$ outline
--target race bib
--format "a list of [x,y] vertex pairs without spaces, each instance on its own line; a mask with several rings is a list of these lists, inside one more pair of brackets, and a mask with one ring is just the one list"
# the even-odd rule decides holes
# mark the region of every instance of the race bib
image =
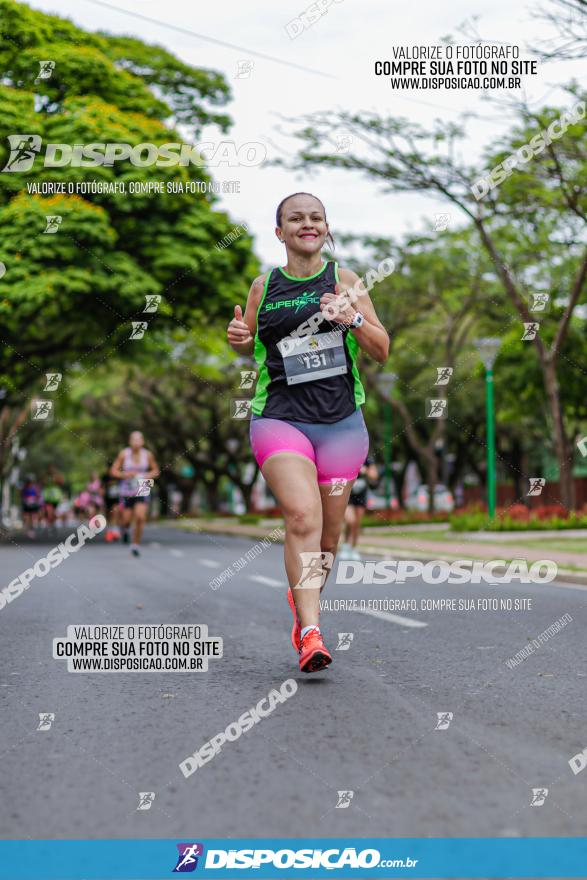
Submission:
[[329,333],[309,336],[297,339],[292,343],[291,338],[278,343],[278,348],[283,358],[284,368],[288,385],[298,384],[347,373],[347,365],[342,330]]
[[120,493],[126,497],[136,496],[138,492],[139,488],[139,480],[135,477],[131,477],[129,478],[125,478],[120,485]]

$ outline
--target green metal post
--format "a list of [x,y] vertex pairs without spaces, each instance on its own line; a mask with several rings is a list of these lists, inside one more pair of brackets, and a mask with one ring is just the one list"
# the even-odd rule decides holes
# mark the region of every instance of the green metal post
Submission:
[[391,404],[386,402],[384,406],[384,488],[386,509],[390,510],[391,502],[391,470],[392,448],[392,408]]

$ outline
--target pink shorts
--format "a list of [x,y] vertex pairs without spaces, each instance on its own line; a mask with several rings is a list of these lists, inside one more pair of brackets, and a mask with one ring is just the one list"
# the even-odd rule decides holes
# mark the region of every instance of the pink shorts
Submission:
[[355,479],[368,454],[369,444],[368,434],[361,410],[357,409],[353,414],[337,422],[314,424],[253,416],[250,428],[251,447],[261,469],[270,456],[283,452],[291,452],[306,457],[316,465],[319,484],[327,484],[339,479],[350,481]]

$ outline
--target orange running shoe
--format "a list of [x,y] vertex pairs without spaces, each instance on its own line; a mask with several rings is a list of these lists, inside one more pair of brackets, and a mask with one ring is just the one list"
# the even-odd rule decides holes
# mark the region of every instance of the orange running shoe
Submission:
[[294,600],[291,586],[287,593],[287,599],[294,618],[294,623],[291,634],[291,638],[292,644],[297,654],[300,650],[300,642],[301,626]]
[[308,673],[315,672],[325,668],[332,662],[332,658],[324,643],[321,635],[318,629],[311,629],[301,640],[299,652],[300,658],[299,662],[301,671]]

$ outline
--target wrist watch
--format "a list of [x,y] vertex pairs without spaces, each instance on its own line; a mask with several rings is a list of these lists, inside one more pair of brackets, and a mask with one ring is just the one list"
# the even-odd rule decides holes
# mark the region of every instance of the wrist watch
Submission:
[[351,320],[350,326],[353,330],[361,327],[364,323],[364,318],[363,314],[359,311],[357,311],[354,316],[352,322]]

